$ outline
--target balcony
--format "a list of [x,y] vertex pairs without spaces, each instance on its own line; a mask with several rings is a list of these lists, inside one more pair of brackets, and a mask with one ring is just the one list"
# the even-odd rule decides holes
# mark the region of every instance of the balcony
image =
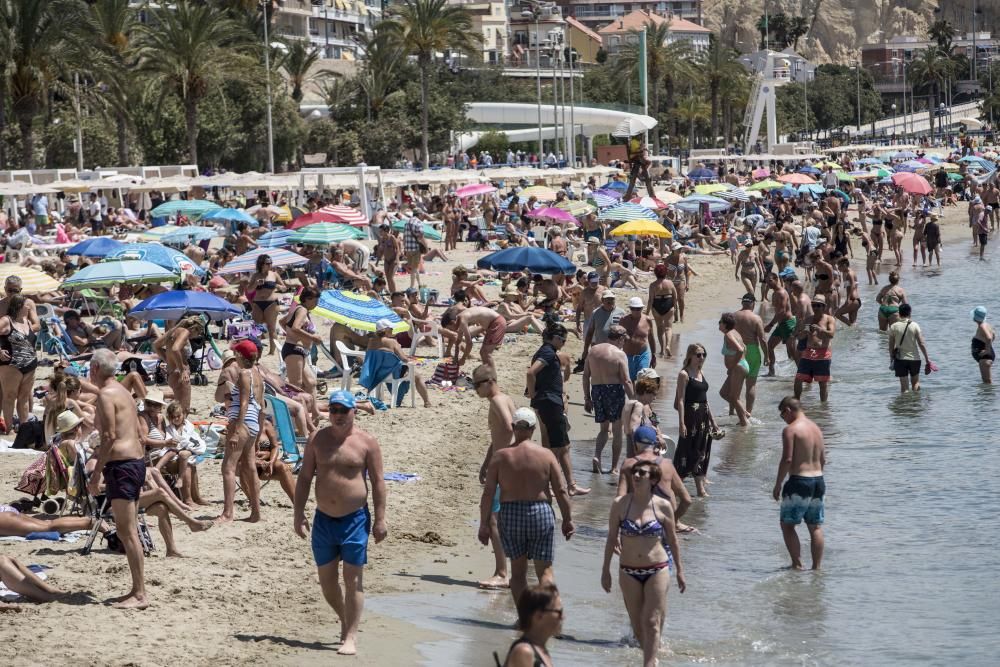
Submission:
[[314,19],[345,22],[359,24],[367,24],[370,17],[369,15],[363,15],[355,9],[357,6],[355,2],[344,3],[342,4],[351,7],[351,10],[344,10],[334,6],[325,5],[312,7],[312,15]]
[[621,17],[625,15],[624,11],[621,7],[608,8],[610,9],[595,8],[577,5],[573,7],[573,17],[579,20],[597,21],[602,20],[610,21]]
[[284,12],[302,15],[311,15],[312,7],[310,0],[278,0],[278,4],[279,12]]

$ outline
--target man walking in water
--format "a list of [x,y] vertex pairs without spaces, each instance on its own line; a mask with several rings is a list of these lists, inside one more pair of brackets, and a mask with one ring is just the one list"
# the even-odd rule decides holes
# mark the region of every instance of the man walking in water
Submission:
[[811,307],[814,313],[798,331],[797,336],[806,341],[799,360],[794,382],[794,391],[796,400],[801,397],[803,383],[811,383],[815,380],[819,385],[820,400],[824,402],[828,400],[828,388],[831,377],[832,351],[831,347],[836,327],[835,318],[827,313],[827,304],[825,298],[821,293],[812,298]]
[[800,543],[795,527],[805,519],[810,535],[812,570],[820,570],[824,547],[823,533],[825,484],[823,474],[825,463],[825,446],[822,432],[816,424],[805,416],[797,399],[787,396],[779,403],[779,414],[787,425],[782,432],[782,454],[772,495],[775,500],[781,500],[780,523],[785,544],[791,558],[791,569],[803,569]]
[[[496,371],[492,366],[480,365],[472,373],[473,387],[477,395],[489,401],[488,423],[490,438],[490,443],[479,474],[480,483],[485,484],[488,467],[495,452],[511,445],[513,434],[513,416],[516,408],[512,399],[501,391],[497,383]],[[493,576],[479,583],[480,588],[493,589],[508,587],[506,557],[499,534],[497,523],[497,514],[500,508],[500,496],[498,488],[494,496],[490,524],[490,541],[495,557],[495,571]]]
[[[329,406],[330,426],[317,431],[307,445],[295,490],[294,523],[295,532],[304,539],[309,526],[304,508],[310,494],[310,484],[315,476],[316,509],[312,531],[312,547],[323,595],[341,621],[341,655],[355,655],[357,635],[364,600],[362,574],[366,563],[369,532],[373,533],[377,544],[387,535],[385,519],[386,491],[380,445],[374,437],[354,425],[356,403],[352,393],[339,389],[330,395]],[[371,480],[375,519],[373,526],[368,506],[368,480]],[[344,592],[339,583],[339,564],[343,561]]]
[[640,297],[631,297],[629,304],[630,313],[619,320],[619,324],[626,330],[627,336],[623,348],[628,360],[628,372],[630,380],[635,381],[639,372],[646,368],[656,368],[656,339],[652,318],[642,312],[645,307]]
[[755,295],[749,292],[743,296],[741,303],[742,309],[734,313],[735,327],[742,338],[745,346],[745,352],[744,357],[748,363],[749,369],[746,379],[746,412],[752,414],[756,396],[756,384],[763,359],[762,351],[766,345],[766,335],[762,318],[754,312],[756,301]]
[[909,387],[914,391],[920,391],[921,354],[928,365],[930,361],[923,336],[919,325],[911,319],[912,307],[908,302],[899,305],[899,319],[889,327],[889,348],[890,364],[900,384],[900,392],[905,393]]
[[764,327],[765,334],[773,330],[767,344],[767,360],[769,368],[767,376],[771,377],[775,375],[775,350],[779,343],[785,343],[789,359],[795,359],[795,341],[794,337],[797,321],[792,312],[790,299],[788,293],[784,288],[778,274],[770,273],[767,277],[767,283],[772,291],[772,305],[774,313],[772,320]]
[[511,560],[511,574],[510,589],[515,602],[527,586],[528,559],[533,561],[539,584],[554,584],[552,565],[554,558],[554,530],[555,518],[551,505],[551,497],[555,495],[562,517],[562,532],[567,541],[574,533],[569,497],[559,463],[551,452],[530,440],[538,420],[532,408],[520,408],[514,413],[512,425],[514,436],[514,444],[495,453],[491,460],[481,501],[481,520],[478,532],[479,541],[485,545],[489,539],[489,526],[494,494],[498,487],[500,495],[499,528],[504,548]]
[[612,458],[610,472],[617,475],[623,437],[623,427],[621,419],[626,397],[634,398],[634,392],[628,369],[628,360],[622,349],[627,334],[625,328],[620,325],[613,325],[609,331],[607,342],[594,345],[586,358],[582,379],[586,413],[593,412],[600,429],[596,442],[593,464],[593,472],[602,474],[601,463],[602,453],[611,432],[612,439]]
[[103,473],[106,495],[110,501],[119,539],[125,550],[133,586],[128,594],[116,601],[114,607],[132,609],[146,609],[149,605],[144,586],[144,554],[138,531],[138,500],[146,478],[145,450],[138,438],[138,420],[135,401],[130,393],[115,378],[118,361],[114,353],[105,348],[94,352],[90,367],[90,380],[98,389],[95,424],[100,436],[100,446],[97,451],[96,464],[88,485],[88,490],[93,497],[98,494]]

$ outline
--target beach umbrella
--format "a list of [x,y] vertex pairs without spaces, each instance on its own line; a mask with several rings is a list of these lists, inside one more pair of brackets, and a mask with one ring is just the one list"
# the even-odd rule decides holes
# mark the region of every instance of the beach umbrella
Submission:
[[818,168],[824,169],[828,167],[832,167],[836,171],[843,170],[843,167],[839,164],[835,162],[831,161],[824,161],[817,164]]
[[596,211],[596,207],[586,202],[579,200],[565,200],[553,206],[566,211],[575,216],[587,215]]
[[291,230],[296,230],[313,224],[322,223],[343,223],[343,220],[336,215],[319,210],[299,217],[291,222],[291,224],[286,225],[284,229]]
[[731,204],[723,199],[707,195],[702,195],[696,194],[685,198],[673,205],[676,208],[682,211],[690,213],[695,213],[700,212],[702,204],[708,204],[710,212],[715,213],[726,211],[731,207]]
[[905,191],[911,194],[924,195],[930,194],[933,190],[929,182],[924,178],[916,174],[908,173],[898,173],[893,175],[891,179],[894,184],[900,187]]
[[[628,202],[634,204],[653,210],[664,209],[669,205],[669,202],[656,197],[642,196],[644,197],[635,197]],[[678,195],[677,200],[681,199]]]
[[927,165],[917,161],[913,160],[898,164],[894,166],[895,171],[915,172],[917,171],[926,169]]
[[642,219],[659,220],[659,216],[653,211],[647,208],[626,202],[622,202],[606,209],[599,213],[599,218],[609,220],[625,222],[637,219]]
[[125,244],[109,237],[100,237],[89,238],[79,242],[71,247],[65,252],[69,255],[103,258],[116,251],[122,248]]
[[393,323],[393,334],[403,333],[410,330],[410,325],[400,318],[398,314],[381,301],[367,295],[340,290],[326,290],[321,293],[318,305],[312,312],[321,317],[357,330],[375,332],[378,320],[386,319]]
[[17,275],[22,281],[22,292],[27,295],[39,294],[49,292],[54,292],[60,290],[60,285],[58,281],[43,272],[33,268],[23,266],[13,263],[0,264],[0,288],[8,277]]
[[318,212],[332,215],[335,219],[330,222],[338,222],[348,224],[354,226],[365,226],[369,224],[368,218],[358,209],[343,205],[334,205],[321,208]]
[[644,236],[655,236],[661,238],[672,238],[672,233],[661,224],[652,220],[642,219],[627,222],[617,227],[610,232],[610,236],[625,236],[629,235]]
[[882,164],[882,159],[873,157],[866,157],[853,161],[857,164],[867,165],[878,164]]
[[278,229],[261,235],[256,241],[259,247],[268,248],[275,248],[290,244],[289,237],[295,232],[285,229]]
[[953,173],[947,173],[947,178],[952,181],[958,182],[964,180],[964,176],[962,174],[951,172]]
[[653,129],[658,124],[656,120],[648,116],[630,115],[620,121],[613,131],[611,136],[620,137],[629,137],[646,132]]
[[129,311],[129,315],[141,320],[177,320],[188,314],[204,315],[213,321],[223,320],[241,316],[245,313],[242,308],[210,293],[188,290],[173,290],[157,294],[142,301]]
[[897,160],[907,160],[916,158],[918,156],[913,151],[905,150],[904,151],[900,151],[890,154],[890,159]]
[[820,184],[814,184],[801,185],[795,188],[796,192],[800,194],[805,193],[816,194],[820,195],[825,193],[826,191],[825,187]]
[[605,184],[601,189],[616,191],[620,193],[624,193],[628,188],[627,183],[620,181],[616,180],[612,180]]
[[178,274],[151,262],[140,260],[111,260],[85,267],[68,278],[61,285],[62,290],[73,290],[96,287],[110,287],[117,284],[157,283],[178,281]]
[[749,191],[770,190],[783,187],[783,184],[772,179],[768,179],[759,181],[745,188]]
[[588,201],[597,208],[606,208],[614,205],[618,202],[619,198],[613,197],[596,192],[594,192]]
[[361,239],[365,237],[365,233],[355,227],[340,223],[317,223],[295,231],[288,238],[288,242],[315,245],[327,245],[349,239]]
[[709,184],[701,184],[695,186],[694,191],[697,194],[706,195],[710,195],[732,189],[732,185],[725,183],[713,183]]
[[198,242],[222,236],[215,227],[187,226],[172,232],[161,237],[161,242],[165,244],[177,244],[191,242]]
[[734,189],[719,193],[719,197],[729,200],[744,202],[748,202],[750,199],[750,194],[742,188],[734,188]]
[[839,181],[853,182],[855,179],[855,177],[848,173],[841,170],[833,172],[837,175]]
[[996,169],[996,165],[990,161],[981,157],[973,156],[966,156],[959,159],[958,162],[961,162],[978,165],[988,170],[992,170]]
[[798,168],[796,173],[800,173],[814,175],[818,175],[822,173],[820,169],[809,165]]
[[594,191],[594,195],[601,195],[611,199],[617,201],[621,200],[624,192],[624,190],[620,190],[612,188],[604,187],[606,188],[601,188]]
[[937,168],[943,169],[947,172],[956,172],[960,170],[960,165],[953,163],[947,162],[944,162],[937,164]]
[[173,272],[178,275],[182,272],[203,276],[206,271],[198,266],[187,256],[176,250],[157,243],[130,243],[109,255],[108,259],[131,260],[142,260],[156,265]]
[[715,172],[706,168],[697,168],[687,173],[687,177],[692,180],[709,180],[714,179],[718,176]]
[[296,253],[280,248],[258,248],[235,258],[219,269],[218,274],[229,275],[239,273],[253,273],[256,269],[257,258],[266,254],[271,260],[273,268],[278,268],[303,265],[307,263],[308,259]]
[[797,173],[793,173],[789,174],[783,174],[776,179],[780,182],[795,185],[810,184],[816,183],[815,179],[805,174]]
[[846,204],[850,204],[852,201],[852,197],[842,190],[838,189],[833,189],[832,193],[842,199]]
[[761,167],[754,170],[751,173],[752,178],[757,179],[763,179],[768,177],[772,174],[768,168]]
[[798,196],[799,192],[794,188],[788,185],[787,185],[773,191],[785,198],[794,197]]
[[683,199],[683,196],[675,192],[671,191],[662,191],[657,193],[656,194],[656,198],[661,201],[669,205]]
[[551,207],[544,207],[535,209],[527,214],[528,217],[537,218],[544,218],[552,221],[577,223],[576,218],[569,212],[561,208]]
[[221,208],[219,209],[210,211],[201,216],[200,221],[225,221],[238,223],[243,222],[251,226],[256,227],[260,225],[259,220],[240,209],[230,208]]
[[158,218],[174,215],[184,215],[190,217],[198,217],[206,213],[223,208],[216,203],[206,200],[196,199],[194,200],[171,200],[163,203],[150,211],[151,217]]
[[498,189],[491,184],[481,183],[477,183],[464,186],[459,188],[455,191],[455,195],[460,198],[463,198],[493,193]]
[[547,249],[536,247],[523,247],[519,246],[505,249],[488,255],[478,260],[476,265],[480,268],[513,273],[527,270],[532,273],[545,274],[560,274],[571,275],[575,273],[576,269],[575,265],[564,257]]
[[544,186],[532,186],[522,190],[518,195],[522,198],[526,198],[535,197],[538,201],[547,202],[554,201],[557,197],[556,191],[551,188]]
[[[423,236],[428,239],[440,241],[443,238],[441,232],[431,224],[426,223],[422,223]],[[397,220],[392,224],[392,228],[398,231],[404,232],[407,221],[405,220]]]
[[183,227],[178,225],[160,225],[162,226],[153,227],[140,233],[139,237],[144,240],[153,241],[158,241],[163,237],[177,230],[183,229]]

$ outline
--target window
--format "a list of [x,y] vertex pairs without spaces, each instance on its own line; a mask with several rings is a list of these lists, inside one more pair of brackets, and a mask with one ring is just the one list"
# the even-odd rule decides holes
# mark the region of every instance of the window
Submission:
[[612,36],[609,38],[609,42],[610,46],[616,47],[620,45],[620,37],[618,36]]

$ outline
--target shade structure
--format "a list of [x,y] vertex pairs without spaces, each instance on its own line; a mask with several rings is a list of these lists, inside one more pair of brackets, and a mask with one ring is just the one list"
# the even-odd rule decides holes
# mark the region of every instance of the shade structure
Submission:
[[770,179],[766,179],[752,184],[746,188],[748,191],[769,190],[783,187],[783,183]]
[[289,242],[313,245],[326,245],[350,239],[360,239],[365,237],[365,233],[355,227],[341,223],[317,223],[295,231],[288,237]]
[[319,209],[320,212],[334,216],[335,221],[354,226],[365,226],[369,224],[368,218],[357,209],[343,205],[333,205]]
[[857,164],[868,165],[878,164],[882,164],[883,160],[879,158],[870,157],[866,157],[853,161]]
[[498,189],[491,184],[479,183],[474,184],[470,184],[459,188],[455,191],[455,195],[460,198],[463,198],[493,193]]
[[617,227],[610,232],[611,236],[625,236],[629,235],[642,236],[653,236],[661,238],[672,238],[672,233],[661,224],[651,220],[641,219],[627,222]]
[[538,201],[547,202],[554,201],[557,197],[556,191],[551,188],[544,186],[532,186],[522,190],[518,195],[523,198],[528,197],[526,198],[535,197]]
[[723,199],[707,195],[702,195],[694,194],[674,204],[675,208],[688,213],[696,213],[701,211],[702,204],[707,204],[711,213],[716,213],[728,210],[732,205]]
[[756,179],[763,179],[768,177],[772,174],[768,168],[761,167],[756,169],[751,172],[751,176]]
[[378,321],[385,318],[393,323],[393,334],[409,331],[411,326],[399,317],[394,311],[382,302],[367,295],[340,290],[326,290],[321,293],[318,305],[313,311],[316,315],[358,330],[374,332]]
[[556,207],[565,210],[575,216],[587,215],[596,211],[596,207],[586,202],[578,200],[565,200],[554,205]]
[[668,206],[669,202],[663,200],[657,197],[649,197],[648,195],[641,197],[634,197],[628,202],[653,210],[663,209]]
[[528,217],[544,219],[561,222],[577,222],[576,218],[569,212],[561,208],[549,207],[544,207],[535,209],[528,213]]
[[103,258],[116,251],[122,248],[126,244],[108,237],[94,237],[82,241],[72,246],[66,251],[68,255]]
[[527,270],[533,273],[544,274],[562,274],[571,275],[575,273],[577,267],[564,257],[547,249],[536,247],[512,247],[488,255],[478,260],[476,265],[480,268],[506,272],[518,272]]
[[929,182],[923,177],[919,175],[910,173],[895,173],[891,178],[892,182],[910,194],[925,195],[930,194],[933,190]]
[[889,155],[890,159],[897,160],[907,160],[916,158],[917,154],[912,151],[905,150],[903,151],[898,151]]
[[192,242],[197,242],[222,236],[214,227],[186,226],[163,236],[161,242],[167,244],[174,244]]
[[974,165],[977,165],[987,170],[993,171],[997,169],[997,165],[993,162],[984,158],[976,156],[966,156],[959,159],[958,161]]
[[[422,223],[423,234],[425,238],[432,240],[440,241],[443,237],[440,231],[430,224],[426,223]],[[392,223],[392,228],[401,232],[405,230],[407,220],[398,220]]]
[[235,258],[219,269],[218,274],[229,275],[239,273],[253,273],[256,269],[256,263],[259,257],[263,255],[270,257],[273,268],[277,268],[303,265],[307,263],[308,259],[296,253],[279,248],[258,248]]
[[176,274],[185,273],[192,273],[199,276],[203,276],[205,271],[184,254],[176,250],[157,243],[134,243],[129,244],[109,255],[108,259],[139,260],[149,262],[171,271]]
[[630,115],[620,121],[611,134],[616,137],[629,137],[646,132],[653,129],[657,124],[656,120],[648,116]]
[[293,230],[280,229],[263,234],[257,240],[258,246],[265,248],[275,248],[284,246],[290,244],[289,237],[295,233]]
[[57,291],[61,288],[59,282],[41,271],[31,268],[12,263],[0,264],[0,287],[8,277],[17,276],[22,280],[22,292],[27,295]]
[[109,287],[116,284],[158,283],[175,281],[179,278],[177,273],[147,261],[139,260],[111,260],[85,267],[64,281],[60,287],[64,290],[72,290],[93,287]]
[[910,160],[893,166],[896,171],[909,172],[915,172],[924,170],[928,168],[928,165],[914,160]]
[[709,184],[701,184],[695,186],[694,191],[697,194],[706,195],[710,195],[731,189],[734,186],[724,183],[713,183]]
[[341,218],[334,214],[319,210],[314,212],[303,215],[295,219],[289,224],[285,228],[289,230],[296,230],[313,224],[322,223],[341,223],[345,222]]
[[155,295],[142,301],[129,311],[129,315],[141,320],[163,319],[170,320],[177,320],[189,314],[203,315],[214,321],[229,319],[243,315],[243,309],[210,293],[187,290],[173,290]]
[[598,215],[602,219],[613,220],[622,222],[626,222],[637,219],[643,219],[658,220],[659,218],[655,212],[647,208],[626,202],[622,202],[604,210]]
[[792,173],[790,174],[784,174],[778,177],[777,180],[783,183],[796,185],[811,184],[816,183],[815,179],[805,174],[797,173]]
[[697,168],[688,172],[687,177],[692,180],[710,180],[716,178],[717,174],[713,171],[706,168]]
[[173,215],[185,215],[191,217],[198,217],[212,211],[222,208],[216,203],[206,200],[195,199],[197,200],[171,200],[163,203],[150,211],[150,215],[155,218]]
[[244,222],[251,226],[259,226],[259,220],[250,215],[243,210],[232,208],[221,208],[219,209],[210,211],[201,216],[200,220],[205,221],[219,221]]

